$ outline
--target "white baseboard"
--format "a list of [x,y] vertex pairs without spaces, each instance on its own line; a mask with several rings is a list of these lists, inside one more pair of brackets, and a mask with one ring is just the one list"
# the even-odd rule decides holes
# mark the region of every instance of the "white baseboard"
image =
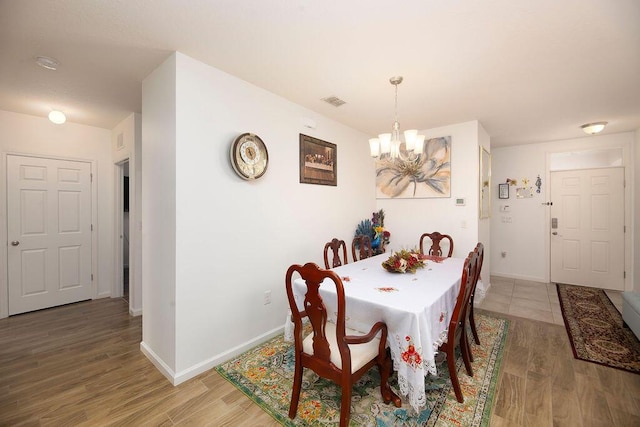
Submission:
[[496,272],[492,272],[490,276],[495,276],[498,278],[503,278],[523,280],[542,283],[548,283],[544,278],[514,274]]
[[137,309],[131,309],[130,307],[129,312],[131,316],[138,316],[142,315],[142,310],[141,308]]
[[283,333],[284,325],[273,329],[263,334],[224,352],[183,370],[178,373],[174,373],[143,341],[140,346],[142,352],[171,383],[176,386],[231,359],[276,336]]
[[161,373],[171,382],[174,386],[177,385],[174,380],[175,376],[174,372],[170,368],[147,346],[145,342],[140,342],[140,348],[142,352]]

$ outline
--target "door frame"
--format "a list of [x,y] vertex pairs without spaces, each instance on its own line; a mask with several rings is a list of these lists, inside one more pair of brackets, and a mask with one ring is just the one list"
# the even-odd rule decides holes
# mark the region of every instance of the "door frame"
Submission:
[[115,182],[114,187],[114,217],[115,223],[114,232],[115,230],[114,261],[113,284],[111,292],[111,298],[123,297],[123,271],[124,267],[123,262],[123,234],[122,230],[123,226],[123,193],[124,173],[123,166],[129,159],[125,159],[115,164],[114,178]]
[[115,222],[114,233],[114,278],[111,295],[112,298],[123,297],[123,271],[124,269],[123,256],[124,241],[123,236],[124,186],[124,166],[127,162],[129,166],[129,258],[129,268],[128,272],[129,294],[129,312],[133,315],[139,315],[133,308],[133,303],[138,296],[134,285],[136,268],[133,251],[133,234],[135,229],[132,221],[135,217],[135,209],[132,202],[134,199],[132,189],[134,182],[132,178],[132,165],[130,157],[127,157],[114,164],[114,216]]
[[113,236],[114,248],[114,262],[113,281],[111,291],[111,297],[122,297],[123,287],[123,247],[121,243],[123,216],[123,191],[124,171],[123,167],[125,163],[129,163],[129,313],[133,316],[142,315],[142,296],[141,283],[139,279],[140,259],[138,258],[140,229],[136,195],[137,179],[134,160],[136,156],[132,155],[124,157],[113,163],[114,171],[114,232]]
[[[7,172],[7,156],[14,156],[29,157],[69,161],[82,162],[90,164],[91,178],[90,188],[91,190],[91,221],[93,228],[91,235],[91,269],[93,278],[91,282],[91,289],[92,299],[96,299],[98,290],[98,238],[97,191],[97,164],[96,160],[42,154],[8,151],[0,153],[0,161],[2,166],[0,176],[0,220],[2,224],[0,227],[0,252],[1,263],[4,268],[4,274],[0,275],[0,318],[4,318],[8,317],[9,308],[8,299],[9,294],[8,279],[8,234],[7,195],[8,191]],[[94,173],[96,176],[94,180]]]
[[[560,154],[574,152],[587,152],[593,150],[595,147],[586,147],[579,149],[572,150],[548,151],[546,154],[545,181],[542,185],[546,186],[545,194],[547,198],[546,202],[553,202],[553,197],[550,189],[551,173],[561,171],[599,168],[620,167],[624,169],[624,193],[623,197],[624,211],[624,223],[626,232],[624,234],[624,267],[625,271],[624,286],[624,291],[631,291],[633,288],[634,269],[632,257],[633,253],[633,243],[634,231],[631,226],[632,220],[632,216],[631,205],[633,205],[632,191],[633,191],[633,180],[631,174],[631,170],[634,166],[629,164],[630,155],[627,145],[606,147],[606,149],[622,149],[622,165],[586,165],[583,167],[559,169],[551,170],[551,157],[556,154]],[[546,283],[550,283],[550,273],[551,265],[550,261],[551,251],[551,240],[550,236],[551,230],[551,210],[549,205],[545,210],[545,241],[546,255],[545,260],[546,264],[545,275],[545,279]]]

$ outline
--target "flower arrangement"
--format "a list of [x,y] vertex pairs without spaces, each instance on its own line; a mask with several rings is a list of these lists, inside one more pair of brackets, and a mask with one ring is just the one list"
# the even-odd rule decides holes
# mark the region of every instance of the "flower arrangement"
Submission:
[[370,236],[374,256],[385,252],[385,246],[389,243],[390,237],[390,232],[384,228],[384,210],[381,209],[377,212],[373,212],[371,220],[367,219],[360,222],[355,231],[355,236],[362,234]]
[[421,255],[415,251],[402,250],[391,255],[382,265],[388,272],[404,273],[408,272],[415,273],[418,268],[423,268],[425,264]]

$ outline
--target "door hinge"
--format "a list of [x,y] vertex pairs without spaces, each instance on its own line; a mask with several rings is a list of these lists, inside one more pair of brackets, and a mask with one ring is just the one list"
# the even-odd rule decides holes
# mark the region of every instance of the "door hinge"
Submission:
[[91,281],[95,280],[94,279],[93,272],[91,275]]
[[93,173],[90,173],[90,182],[93,182]]
[[91,226],[90,230],[93,231],[93,224],[91,224]]
[[623,274],[623,278],[627,279],[626,278],[626,271],[624,271]]
[[623,228],[623,233],[626,233],[626,225],[624,225]]

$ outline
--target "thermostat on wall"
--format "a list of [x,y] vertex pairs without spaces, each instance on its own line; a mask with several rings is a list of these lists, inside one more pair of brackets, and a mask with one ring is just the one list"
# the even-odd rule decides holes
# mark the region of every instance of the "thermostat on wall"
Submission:
[[465,199],[463,198],[456,198],[455,201],[456,206],[465,206]]

